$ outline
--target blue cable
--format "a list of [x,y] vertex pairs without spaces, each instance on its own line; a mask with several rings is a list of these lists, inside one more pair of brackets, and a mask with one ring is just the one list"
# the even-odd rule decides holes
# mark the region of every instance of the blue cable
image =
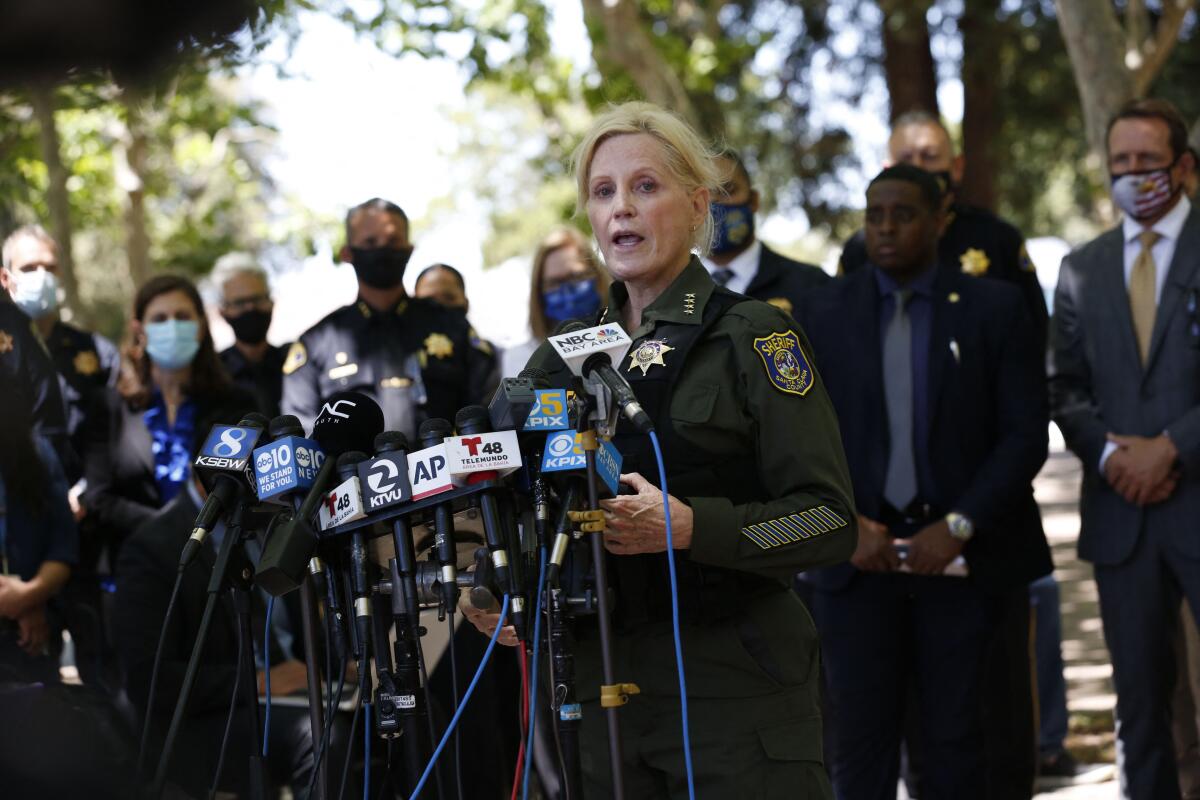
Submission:
[[690,746],[688,704],[681,642],[676,571],[673,549],[672,529],[665,466],[659,442],[655,432],[650,430],[649,434],[655,453],[659,473],[666,526],[666,537],[667,553],[671,584],[672,616],[675,650],[680,691],[682,727],[688,795],[691,800],[695,799],[693,770]]
[[372,723],[371,702],[364,702],[363,706],[365,710],[364,739],[364,753],[363,800],[369,800],[370,778],[371,748],[371,729]]
[[271,708],[270,657],[270,643],[271,623],[273,610],[274,596],[271,596],[268,600],[266,611],[266,622],[263,642],[265,651],[263,655],[264,671],[265,706],[262,749],[262,755],[265,759],[268,755],[268,748]]
[[522,794],[522,800],[527,800],[528,796],[533,750],[534,731],[536,722],[537,686],[541,621],[540,606],[543,591],[547,559],[546,548],[541,547],[539,557],[539,574],[534,611],[534,625],[532,658],[533,662],[530,684],[529,719],[525,755],[525,761]]
[[503,597],[499,620],[477,670],[450,722],[412,794],[409,800],[416,800],[433,770],[435,764],[456,726],[491,656],[501,630],[505,625],[511,597],[506,593]]

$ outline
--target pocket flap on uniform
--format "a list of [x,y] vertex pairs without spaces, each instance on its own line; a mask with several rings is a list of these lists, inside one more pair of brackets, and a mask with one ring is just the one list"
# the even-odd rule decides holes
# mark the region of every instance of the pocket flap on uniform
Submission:
[[823,763],[822,733],[822,718],[817,716],[782,723],[759,729],[758,732],[767,757],[773,760],[790,761],[811,761]]
[[689,387],[685,394],[677,394],[673,399],[671,405],[671,415],[673,419],[688,423],[704,423],[709,421],[715,404],[719,387],[715,384],[699,383]]

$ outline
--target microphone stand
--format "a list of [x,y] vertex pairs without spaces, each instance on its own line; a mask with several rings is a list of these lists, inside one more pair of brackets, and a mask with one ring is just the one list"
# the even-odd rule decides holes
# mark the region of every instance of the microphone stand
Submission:
[[[622,751],[617,710],[628,701],[628,694],[638,690],[633,684],[617,684],[614,675],[612,652],[612,633],[610,611],[608,601],[608,582],[606,556],[602,541],[603,519],[599,506],[598,477],[596,466],[596,453],[599,446],[596,427],[593,423],[580,437],[586,460],[588,509],[576,517],[584,522],[582,529],[592,534],[589,538],[596,586],[598,622],[603,680],[600,701],[605,711],[608,728],[609,752],[615,800],[623,800],[624,795]],[[601,419],[610,418],[608,402],[597,401],[597,408]]]
[[[320,635],[316,594],[314,587],[315,576],[325,569],[324,564],[315,556],[310,562],[308,574],[300,587],[301,621],[304,644],[304,657],[307,673],[307,693],[309,706],[310,726],[314,747],[319,746],[324,730],[324,713],[319,662],[317,656],[317,643]],[[327,762],[323,759],[319,766],[313,793],[314,800],[324,800],[328,797]],[[327,647],[333,647],[333,642],[327,642]]]
[[[174,746],[198,671],[200,659],[222,588],[232,587],[242,637],[247,646],[242,648],[242,658],[237,668],[242,670],[243,700],[247,705],[251,747],[249,776],[252,800],[266,800],[266,777],[261,754],[262,735],[258,709],[257,678],[253,655],[253,637],[250,612],[250,593],[254,572],[242,546],[242,520],[245,503],[237,502],[231,515],[207,587],[208,597],[160,758],[152,786],[152,797],[161,796]],[[269,645],[267,649],[269,664]]]

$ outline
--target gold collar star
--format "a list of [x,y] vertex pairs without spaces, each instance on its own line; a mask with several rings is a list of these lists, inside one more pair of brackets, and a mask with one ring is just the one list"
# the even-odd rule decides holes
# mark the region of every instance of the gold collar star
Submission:
[[695,311],[695,293],[685,293],[684,298],[684,314],[693,314]]
[[668,346],[665,340],[645,340],[631,354],[631,361],[626,371],[632,372],[636,368],[641,368],[644,377],[648,372],[651,366],[657,365],[666,366],[663,357],[665,353],[673,351],[675,348]]
[[0,330],[0,354],[11,352],[14,348],[13,337],[3,330]]
[[447,335],[440,333],[431,333],[424,341],[425,352],[431,357],[442,359],[447,358],[453,355],[453,343]]

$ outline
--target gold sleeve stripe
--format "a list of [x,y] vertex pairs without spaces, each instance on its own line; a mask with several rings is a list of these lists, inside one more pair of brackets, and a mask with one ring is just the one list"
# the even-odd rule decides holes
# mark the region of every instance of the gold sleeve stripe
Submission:
[[847,523],[840,515],[825,506],[815,507],[781,517],[752,524],[741,529],[744,536],[761,549],[765,550],[811,539],[822,534],[845,527]]

